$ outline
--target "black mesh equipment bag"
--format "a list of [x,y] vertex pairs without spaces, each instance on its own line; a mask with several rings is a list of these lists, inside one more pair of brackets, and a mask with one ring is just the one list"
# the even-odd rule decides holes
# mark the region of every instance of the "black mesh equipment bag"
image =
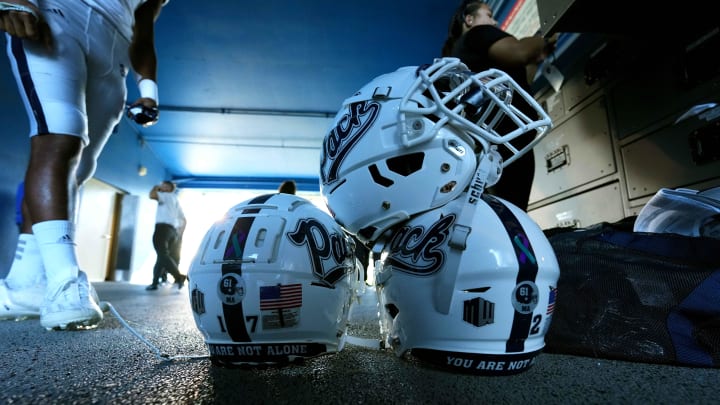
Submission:
[[702,367],[720,367],[720,240],[706,237],[691,237],[674,234],[632,233],[633,216],[614,224],[602,223],[581,230],[551,229],[545,231],[556,253],[561,272],[558,284],[558,296],[552,324],[546,338],[546,352],[643,362]]

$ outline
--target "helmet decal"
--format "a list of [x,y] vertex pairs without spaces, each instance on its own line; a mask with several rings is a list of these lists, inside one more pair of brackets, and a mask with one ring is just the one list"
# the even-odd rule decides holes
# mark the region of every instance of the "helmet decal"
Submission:
[[536,284],[531,281],[524,281],[516,285],[512,294],[512,304],[515,310],[516,311],[521,314],[532,314],[538,303],[539,297],[539,290]]
[[413,226],[405,225],[395,232],[388,245],[389,253],[387,262],[393,269],[412,274],[422,276],[430,275],[440,270],[444,265],[446,256],[443,251],[442,246],[448,238],[450,228],[454,224],[456,217],[455,213],[440,217],[426,232],[424,226]]
[[[223,257],[224,260],[242,259],[245,244],[254,219],[253,217],[240,217],[234,225],[230,234]],[[265,194],[252,199],[248,204],[261,204],[265,202],[274,195],[272,194]],[[259,208],[249,208],[243,210],[241,214],[250,214],[259,212]]]
[[228,273],[223,275],[223,276],[219,282],[217,291],[220,299],[223,304],[230,305],[236,305],[241,303],[246,291],[246,287],[243,279],[240,275],[233,273]]
[[367,132],[374,124],[379,114],[381,107],[378,102],[368,100],[352,103],[348,107],[348,112],[339,119],[336,125],[324,139],[322,147],[321,166],[321,180],[323,184],[330,184],[338,180],[338,173],[341,165],[348,153]]
[[533,316],[533,312],[538,303],[539,290],[535,282],[538,271],[538,265],[533,248],[519,221],[511,211],[496,198],[490,195],[485,194],[481,197],[495,212],[502,223],[511,241],[516,256],[518,260],[519,268],[515,287],[511,297],[511,301],[515,310],[511,332],[506,345],[506,353],[524,352],[525,341],[533,330],[538,329],[532,325],[538,325],[542,320],[542,314]]
[[[224,317],[223,329],[231,338],[235,342],[250,342],[251,340],[246,325],[244,321],[245,317],[241,298],[246,292],[243,284],[234,284],[228,277],[232,278],[237,277],[241,279],[241,264],[222,264],[222,277],[218,288],[218,292],[221,298],[223,317],[218,317],[222,325]],[[238,302],[227,303],[230,296],[234,300],[240,300]],[[236,291],[239,287],[243,292]]]
[[463,310],[463,320],[475,326],[479,327],[494,323],[495,303],[492,302],[479,297],[473,299],[464,301]]
[[350,249],[345,235],[329,232],[321,222],[314,218],[305,218],[298,221],[296,229],[294,231],[287,233],[288,239],[295,245],[299,246],[306,245],[311,259],[313,274],[325,284],[331,286],[338,282],[345,274],[351,270],[346,267],[346,258],[350,256]]
[[528,262],[532,264],[536,264],[536,259],[534,254],[530,248],[530,243],[527,237],[524,232],[519,232],[513,236],[513,243],[516,249],[519,262],[522,264],[524,264]]
[[302,306],[302,284],[297,283],[285,285],[281,284],[270,286],[259,286],[259,308],[262,313],[262,326],[263,330],[268,330],[292,327],[296,326],[300,320],[300,309]]
[[204,293],[196,287],[191,291],[191,297],[190,295],[191,303],[191,308],[196,314],[201,315],[206,312],[205,304],[205,300]]
[[550,317],[553,313],[555,308],[555,303],[557,295],[557,287],[549,286],[549,296],[547,310],[546,315]]
[[296,284],[285,285],[279,284],[272,286],[261,286],[259,291],[260,303],[259,301],[260,310],[273,310],[289,308],[297,308],[302,306],[302,284]]
[[236,259],[241,259],[243,251],[242,252],[241,246],[244,245],[248,235],[247,233],[238,232],[237,230],[232,230],[234,231],[230,236],[226,247],[225,252],[223,259],[227,260]]
[[[242,281],[242,262],[235,263],[223,263],[221,267],[222,276],[218,286],[218,293],[221,300],[226,331],[234,342],[250,342],[251,340],[244,320],[245,316],[242,303],[242,298],[246,292],[244,283]],[[255,219],[254,217],[241,217],[236,220],[230,233],[223,256],[223,260],[242,259],[243,253],[249,232]]]

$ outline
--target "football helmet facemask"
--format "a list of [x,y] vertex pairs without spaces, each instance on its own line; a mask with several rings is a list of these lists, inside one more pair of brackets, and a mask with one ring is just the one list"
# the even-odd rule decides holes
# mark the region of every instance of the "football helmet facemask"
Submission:
[[343,348],[350,307],[362,282],[361,271],[354,257],[354,242],[331,217],[307,200],[294,195],[280,193],[263,195],[243,202],[230,209],[223,219],[213,225],[207,233],[188,271],[190,300],[194,319],[207,344],[213,363],[223,365],[281,364],[322,354],[336,352]]

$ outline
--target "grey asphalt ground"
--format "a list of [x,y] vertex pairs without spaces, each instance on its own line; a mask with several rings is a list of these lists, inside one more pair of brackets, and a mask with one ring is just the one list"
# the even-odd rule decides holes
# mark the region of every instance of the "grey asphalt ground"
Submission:
[[[109,311],[98,328],[90,331],[60,332],[43,330],[38,320],[0,322],[0,339],[3,349],[0,371],[0,403],[7,404],[273,404],[623,404],[720,404],[720,369],[688,368],[542,353],[530,370],[514,376],[488,377],[458,374],[428,367],[411,359],[398,359],[392,353],[349,344],[339,353],[311,359],[303,364],[259,369],[231,369],[214,366],[206,357],[204,342],[193,321],[186,289],[161,288],[157,291],[145,291],[144,286],[115,282],[94,283],[101,300],[109,302],[149,345],[131,333]],[[377,334],[376,301],[373,288],[368,288],[361,302],[352,312],[350,335],[371,338]],[[195,359],[171,357],[200,355]]]

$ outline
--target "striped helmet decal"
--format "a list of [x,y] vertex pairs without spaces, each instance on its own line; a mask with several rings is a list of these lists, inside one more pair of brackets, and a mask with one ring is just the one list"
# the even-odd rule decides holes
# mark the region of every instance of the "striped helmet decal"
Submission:
[[[223,302],[223,314],[228,332],[233,342],[250,342],[251,340],[245,322],[242,302],[233,305]],[[248,235],[256,217],[239,217],[233,227],[225,249],[224,259],[230,259],[241,258],[244,250]],[[242,263],[237,262],[235,263],[224,263],[222,266],[222,280],[232,282],[236,282],[235,277],[242,277]],[[265,202],[274,194],[267,194],[256,197],[247,204],[260,204]],[[242,214],[249,214],[258,213],[261,209],[253,208],[242,210]]]
[[524,352],[524,344],[529,334],[534,309],[537,305],[538,295],[538,288],[535,282],[538,271],[538,265],[532,245],[517,217],[503,204],[497,199],[487,194],[483,194],[482,198],[496,213],[501,221],[509,237],[519,264],[518,273],[512,299],[515,309],[511,331],[506,344],[506,353]]

